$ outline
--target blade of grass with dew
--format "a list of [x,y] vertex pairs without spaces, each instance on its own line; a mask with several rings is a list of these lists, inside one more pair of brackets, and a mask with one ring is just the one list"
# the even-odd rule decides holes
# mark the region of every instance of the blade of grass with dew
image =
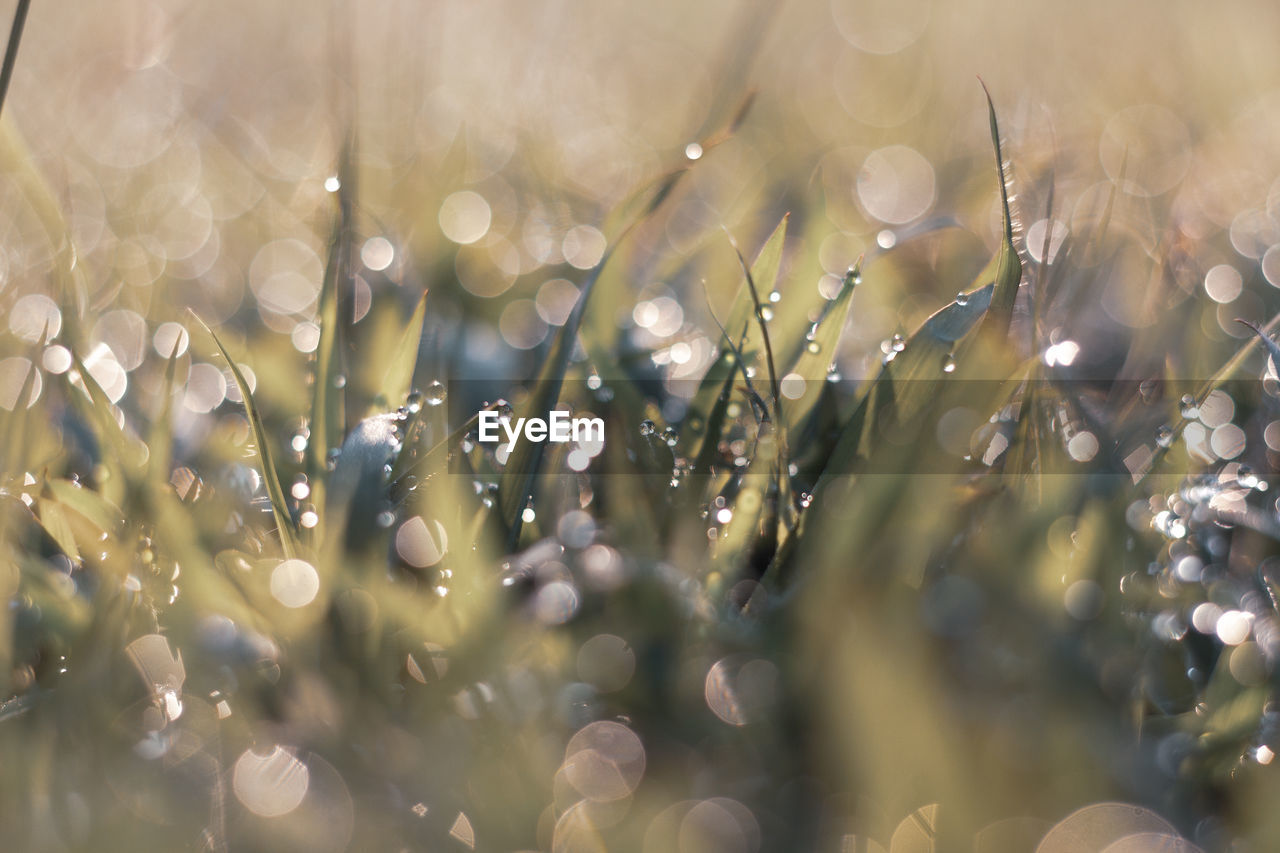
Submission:
[[[869,452],[869,438],[878,431],[880,413],[893,406],[896,418],[909,418],[932,398],[941,380],[950,378],[943,368],[948,358],[954,363],[962,343],[966,346],[958,361],[964,363],[982,339],[999,344],[1007,339],[1021,276],[1021,264],[1014,246],[1007,183],[994,104],[987,92],[989,120],[1000,185],[1002,212],[1002,237],[998,253],[976,279],[978,285],[932,315],[875,378],[845,426],[823,473],[852,471],[855,460]],[[970,337],[970,332],[980,327],[982,334]],[[966,372],[975,376],[974,369],[966,366]]]
[[413,382],[413,372],[417,367],[417,349],[422,338],[422,325],[426,320],[426,292],[422,294],[398,339],[384,373],[375,400],[383,401],[388,408],[400,405],[410,392]]
[[[740,480],[738,490],[725,508],[730,514],[727,522],[721,529],[710,567],[725,577],[735,577],[743,571],[754,581],[763,573],[763,565],[758,567],[743,565],[744,557],[752,555],[752,562],[768,564],[778,543],[780,530],[778,504],[786,499],[781,485],[787,478],[780,475],[781,453],[782,446],[774,432],[756,440],[752,459]],[[760,550],[760,557],[752,554]]]
[[425,291],[418,301],[413,313],[395,342],[374,398],[374,404],[368,414],[389,410],[401,404],[409,394],[416,368],[419,348],[425,320],[427,295]]
[[[741,375],[744,393],[748,396],[754,414],[767,414],[767,408],[759,398],[746,367],[747,359],[715,315],[714,309],[708,304],[708,311],[720,331],[722,346],[727,347],[731,355],[730,365],[732,369],[728,372],[707,418],[705,431],[708,436],[717,436],[716,442],[704,441],[690,467],[688,475],[679,483],[676,499],[671,502],[671,511],[667,517],[667,526],[678,524],[688,517],[691,507],[710,501],[717,482],[715,467],[720,454],[718,437],[723,433],[729,405],[735,388],[735,376]],[[694,531],[694,541],[702,539],[702,533]],[[741,334],[746,335],[746,323]]]
[[[1270,339],[1270,335],[1280,328],[1280,313],[1276,313],[1264,326],[1260,327],[1248,322],[1243,323],[1255,331],[1255,335],[1240,347],[1233,356],[1218,369],[1210,378],[1206,380],[1192,396],[1194,405],[1198,407],[1208,396],[1212,392],[1238,371],[1245,361],[1259,346],[1260,340],[1267,341],[1272,346],[1264,345],[1270,358],[1271,347],[1276,345]],[[1155,471],[1170,449],[1175,446],[1179,437],[1190,420],[1178,412],[1173,419],[1173,423],[1168,441],[1157,444],[1146,473],[1141,477],[1135,479],[1135,485],[1142,482],[1147,475]]]
[[[638,226],[656,212],[688,171],[687,167],[670,173],[657,181],[641,212],[622,227],[617,237],[610,241],[602,258],[592,269],[583,284],[576,302],[565,323],[559,328],[537,379],[534,393],[529,396],[524,408],[525,416],[545,417],[558,399],[588,303],[598,281],[619,247]],[[542,442],[519,441],[511,451],[499,481],[498,512],[495,517],[505,528],[505,540],[509,550],[514,550],[518,543],[523,510],[533,495],[534,487],[545,449]]]
[[[703,376],[688,409],[681,431],[678,444],[687,458],[703,459],[706,446],[714,448],[719,441],[720,435],[710,433],[710,418],[726,384],[736,370],[734,350],[722,342],[716,358]],[[751,267],[751,273],[755,281],[772,290],[776,284],[790,215],[783,217],[762,247]],[[757,311],[744,277],[723,327],[729,330],[744,328]]]
[[257,448],[265,488],[280,535],[285,557],[291,559],[297,557],[299,550],[297,538],[272,455],[270,440],[253,399],[249,385],[239,367],[214,331],[192,311],[192,315],[210,336],[228,365],[241,396]]
[[[523,409],[522,417],[545,417],[558,400],[576,341],[578,328],[595,283],[615,250],[611,247],[592,270],[582,287],[576,303],[564,325],[557,332],[548,355],[536,380],[536,384]],[[510,453],[499,480],[497,520],[505,527],[508,550],[515,550],[522,524],[521,516],[534,491],[534,484],[545,449],[543,442],[518,441]]]
[[1021,262],[1013,241],[1013,228],[1009,195],[1009,176],[1004,162],[995,107],[989,92],[983,82],[983,90],[987,100],[991,138],[996,160],[1001,202],[1001,240],[998,252],[986,269],[980,274],[976,282],[979,287],[992,283],[994,287],[990,300],[990,310],[983,324],[995,339],[1004,340],[1008,335],[1022,273]]
[[[403,496],[403,481],[411,475],[423,480],[444,472],[445,467],[455,451],[470,432],[477,429],[481,413],[477,413],[456,429],[446,438],[436,443],[422,455],[415,458],[408,452],[410,448],[407,443],[394,464],[391,475],[393,500],[398,492]],[[497,411],[497,404],[486,407],[483,411]]]
[[[762,423],[760,428],[766,435],[757,438],[756,450],[757,456],[763,443],[768,449],[766,459],[770,469],[771,480],[766,492],[772,505],[766,507],[766,521],[774,527],[761,539],[768,542],[776,538],[777,512],[779,506],[783,507],[785,520],[789,525],[791,507],[789,470],[790,458],[788,435],[781,411],[781,391],[771,332],[755,279],[736,243],[732,244],[755,307],[752,312],[762,339],[770,387],[769,417],[772,423],[768,425]],[[776,287],[778,270],[773,270],[774,282],[769,291]]]
[[[340,323],[338,308],[338,286],[346,250],[345,228],[341,214],[334,223],[322,284],[317,315],[320,332],[316,350],[315,376],[312,394],[307,457],[307,475],[318,506],[323,506],[323,486],[328,454],[332,446],[339,444],[344,430],[345,388],[335,386],[335,378],[341,374]],[[338,192],[346,191],[341,185]]]
[[804,394],[782,405],[788,429],[794,432],[803,429],[817,404],[834,361],[840,338],[848,322],[852,306],[853,291],[861,279],[862,258],[849,270],[835,299],[828,302],[806,336],[806,343],[790,371],[805,380]]
[[889,363],[885,364],[862,396],[853,414],[846,423],[825,466],[821,480],[836,472],[847,473],[853,470],[858,459],[866,457],[872,450],[872,441],[879,428],[878,420],[882,413],[892,407],[899,418],[908,418],[934,398],[939,383],[950,377],[944,371],[944,362],[959,342],[978,326],[988,310],[995,287],[993,283],[969,294],[964,303],[954,302],[931,315]]

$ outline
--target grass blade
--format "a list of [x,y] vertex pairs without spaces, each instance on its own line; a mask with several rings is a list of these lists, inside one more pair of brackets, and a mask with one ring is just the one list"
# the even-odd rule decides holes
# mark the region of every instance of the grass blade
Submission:
[[[392,351],[392,356],[387,365],[375,398],[375,407],[381,406],[384,411],[402,403],[410,391],[415,370],[425,319],[427,294],[424,292]],[[376,410],[368,414],[377,414]]]
[[1009,176],[1004,162],[996,113],[990,94],[983,82],[983,89],[987,99],[991,135],[996,161],[1000,188],[1002,219],[1001,241],[997,255],[980,275],[977,283],[980,287],[990,283],[995,284],[991,299],[991,309],[984,323],[996,339],[1007,339],[1022,272],[1021,263],[1013,241],[1013,230],[1009,196]]
[[[524,407],[523,416],[545,417],[558,400],[586,306],[601,272],[614,253],[616,243],[605,254],[584,282],[574,308],[563,326],[559,329],[537,379],[535,389]],[[508,550],[514,550],[518,542],[523,510],[533,495],[534,482],[544,454],[545,444],[526,440],[518,442],[510,454],[499,480],[498,519],[505,525]]]
[[3,64],[0,68],[0,111],[5,101],[15,65],[19,46],[22,36],[31,0],[18,0],[4,56]]
[[193,316],[210,336],[228,365],[241,396],[258,451],[264,483],[275,521],[280,532],[282,547],[286,558],[295,558],[299,553],[298,541],[271,452],[270,440],[252,397],[249,385],[237,364],[214,331],[193,312]]
[[814,323],[806,337],[807,342],[791,370],[806,381],[803,395],[783,407],[788,430],[801,430],[817,404],[830,369],[834,361],[840,337],[847,324],[852,306],[852,297],[856,286],[861,280],[861,257],[858,262],[849,270],[835,299],[828,303],[819,319]]
[[[706,446],[714,447],[719,439],[719,434],[710,432],[712,414],[721,396],[724,387],[738,368],[734,363],[736,359],[733,348],[722,342],[718,356],[705,373],[690,405],[681,430],[680,443],[687,458],[702,458]],[[751,275],[755,282],[771,291],[776,283],[790,215],[784,216],[765,243],[751,266]],[[724,328],[729,330],[742,329],[751,321],[756,308],[745,278],[736,295]]]

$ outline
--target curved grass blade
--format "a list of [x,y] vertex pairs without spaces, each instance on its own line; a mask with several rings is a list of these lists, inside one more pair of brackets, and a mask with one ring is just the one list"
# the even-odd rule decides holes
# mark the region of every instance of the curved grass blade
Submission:
[[1237,318],[1237,322],[1250,328],[1258,337],[1262,342],[1268,353],[1268,357],[1274,371],[1280,377],[1280,346],[1275,341],[1271,339],[1267,333],[1253,322]]
[[210,336],[228,365],[241,396],[258,451],[265,486],[273,515],[280,533],[283,551],[287,559],[295,558],[299,551],[298,541],[271,452],[270,437],[267,433],[252,397],[249,385],[238,366],[214,331],[200,318],[192,312],[193,316]]
[[998,253],[978,277],[977,283],[980,287],[990,283],[995,284],[991,299],[991,310],[983,324],[999,339],[1007,339],[1022,272],[1021,262],[1013,242],[1013,229],[1009,195],[1009,176],[1004,162],[996,113],[992,99],[986,85],[982,83],[988,106],[991,137],[995,155],[1001,195],[1002,224],[1001,241]]

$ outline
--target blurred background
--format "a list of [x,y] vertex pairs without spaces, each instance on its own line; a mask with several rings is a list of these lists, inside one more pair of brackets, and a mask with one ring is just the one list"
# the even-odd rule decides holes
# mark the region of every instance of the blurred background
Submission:
[[[725,127],[751,91],[758,95],[736,136],[707,153],[649,241],[665,258],[627,283],[628,298],[676,297],[680,304],[641,326],[659,340],[680,332],[685,319],[707,323],[702,279],[722,307],[735,283],[723,227],[752,252],[786,210],[804,227],[791,255],[816,259],[790,287],[821,289],[823,273],[838,277],[855,258],[943,217],[963,225],[889,254],[861,294],[844,348],[852,375],[862,375],[880,340],[917,322],[984,263],[998,224],[979,74],[997,99],[1021,198],[1018,214],[1042,251],[1050,174],[1055,188],[1053,243],[1100,213],[1122,172],[1126,190],[1115,216],[1149,254],[1161,243],[1192,251],[1206,270],[1222,263],[1209,294],[1224,309],[1202,316],[1197,331],[1213,342],[1247,333],[1230,319],[1270,314],[1280,255],[1264,256],[1277,239],[1277,60],[1268,37],[1277,10],[1263,2],[1210,9],[1194,3],[950,4],[910,3],[700,3],[694,8],[622,4],[388,3],[292,5],[136,3],[44,7],[32,16],[6,111],[73,230],[84,304],[94,310],[89,338],[109,344],[113,390],[154,353],[155,334],[191,306],[213,325],[238,315],[247,334],[287,335],[302,353],[311,345],[339,148],[351,127],[358,133],[362,289],[438,290],[437,319],[459,313],[486,322],[465,359],[510,374],[568,310],[578,281],[602,254],[605,215],[638,186],[684,160],[688,148]],[[3,209],[6,298],[41,293],[56,250],[19,194],[7,193]],[[1102,287],[1103,320],[1127,329],[1153,321],[1142,287]],[[36,336],[49,303],[32,298],[9,316],[28,338]],[[1188,296],[1204,288],[1197,268],[1176,276]],[[702,346],[684,366],[695,377],[711,356]],[[435,346],[460,356],[448,322]]]
[[[721,607],[747,593],[625,517],[641,493],[597,513],[588,488],[543,517],[545,539],[513,558],[485,550],[443,570],[444,530],[426,509],[400,527],[392,552],[423,574],[412,595],[473,602],[437,620],[394,602],[419,602],[390,581],[340,582],[275,555],[240,390],[187,309],[229,341],[278,448],[296,517],[315,516],[302,463],[320,338],[320,296],[340,197],[353,199],[346,426],[354,428],[417,301],[428,294],[415,382],[475,388],[471,409],[538,371],[590,272],[617,241],[636,190],[677,169],[688,175],[642,228],[589,307],[594,381],[654,381],[651,415],[674,426],[711,363],[742,274],[730,240],[750,259],[789,212],[776,305],[834,300],[851,263],[865,258],[833,373],[853,381],[874,375],[904,335],[971,284],[1000,242],[1000,192],[980,76],[999,114],[1026,282],[1071,253],[1041,314],[1045,363],[1074,364],[1078,380],[1204,380],[1228,360],[1280,306],[1280,9],[1266,2],[745,2],[161,2],[48,0],[32,6],[0,129],[0,405],[48,428],[4,456],[5,500],[50,477],[83,484],[136,516],[85,562],[7,531],[4,739],[3,824],[12,849],[305,849],[1018,851],[1268,850],[1277,837],[1267,776],[1280,716],[1270,698],[1280,640],[1273,604],[1275,525],[1236,534],[1205,510],[1223,487],[1276,515],[1263,491],[1280,447],[1272,400],[1229,390],[1192,412],[1176,479],[1137,495],[1086,481],[1050,489],[1037,506],[974,510],[982,490],[873,489],[840,505],[847,527],[808,555],[816,582],[778,598],[786,610],[757,624]],[[103,475],[106,452],[66,402],[80,358],[136,446],[165,406],[166,364],[175,351],[173,490],[195,508],[187,551],[151,547],[175,520]],[[203,559],[237,581],[254,611],[183,586],[176,569]],[[484,621],[497,574],[537,589],[511,625]],[[107,510],[52,487],[31,501],[67,502],[92,521]],[[1188,494],[1178,478],[1204,469],[1213,485]],[[1031,355],[1025,298],[1014,324]],[[75,580],[31,582],[32,571]]]

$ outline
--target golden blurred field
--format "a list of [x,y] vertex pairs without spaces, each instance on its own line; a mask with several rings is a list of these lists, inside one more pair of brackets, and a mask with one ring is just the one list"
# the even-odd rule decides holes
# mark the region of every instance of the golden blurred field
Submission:
[[[1280,348],[1235,320],[1264,325],[1280,307],[1280,7],[1266,3],[733,2],[69,2],[31,3],[0,123],[0,694],[0,846],[14,850],[545,850],[1135,853],[1274,850],[1280,613],[1280,507],[1269,485],[1280,462]],[[481,408],[534,416],[556,405],[605,418],[606,440],[547,450],[484,447],[467,418]]]

